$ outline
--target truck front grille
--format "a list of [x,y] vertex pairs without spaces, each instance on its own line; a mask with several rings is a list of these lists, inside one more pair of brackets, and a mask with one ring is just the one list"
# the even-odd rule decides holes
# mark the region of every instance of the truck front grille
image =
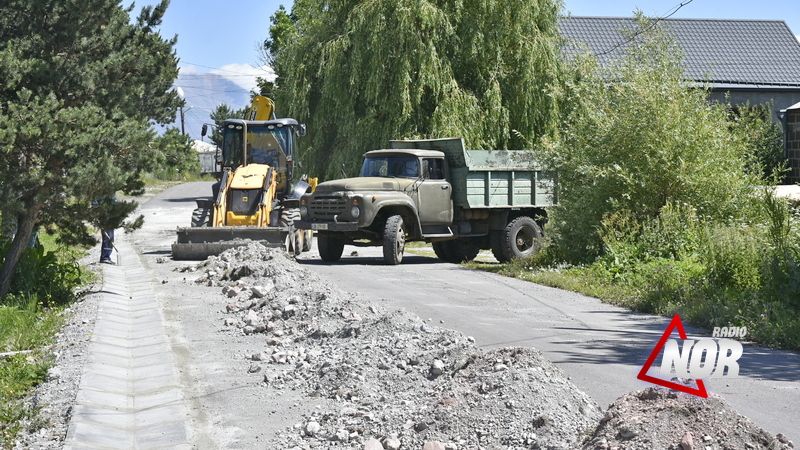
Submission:
[[341,197],[325,196],[319,196],[313,198],[308,207],[309,207],[310,214],[314,219],[323,220],[334,220],[334,216],[340,215],[345,211],[346,205],[345,199]]

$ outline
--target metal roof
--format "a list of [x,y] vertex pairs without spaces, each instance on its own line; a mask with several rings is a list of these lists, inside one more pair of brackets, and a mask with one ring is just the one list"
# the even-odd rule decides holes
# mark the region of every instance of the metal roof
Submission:
[[[780,88],[796,90],[800,87],[800,43],[784,21],[774,20],[673,19],[662,19],[657,23],[664,31],[673,36],[677,44],[684,52],[684,74],[688,79],[700,82],[707,81],[717,88]],[[587,50],[597,56],[602,65],[606,65],[624,54],[626,44],[630,39],[623,30],[635,30],[636,18],[594,17],[570,17],[560,18],[559,26],[563,36],[577,44],[567,48],[568,54]],[[581,43],[586,45],[581,51]]]

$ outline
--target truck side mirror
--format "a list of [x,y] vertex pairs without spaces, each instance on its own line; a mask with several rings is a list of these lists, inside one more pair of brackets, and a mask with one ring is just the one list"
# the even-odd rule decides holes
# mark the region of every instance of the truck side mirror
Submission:
[[297,135],[301,137],[306,136],[307,131],[306,126],[305,124],[300,124],[297,130]]

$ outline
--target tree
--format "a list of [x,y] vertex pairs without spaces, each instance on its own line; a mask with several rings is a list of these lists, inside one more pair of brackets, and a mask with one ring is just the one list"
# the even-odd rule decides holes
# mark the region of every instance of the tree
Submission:
[[611,68],[601,69],[595,59],[576,62],[582,74],[568,89],[571,109],[559,140],[550,144],[543,155],[550,167],[558,173],[560,206],[550,210],[550,227],[558,257],[573,262],[590,262],[604,252],[600,233],[606,218],[626,226],[622,234],[629,234],[657,219],[668,204],[685,211],[696,211],[699,220],[721,223],[742,220],[743,207],[751,196],[750,186],[757,184],[757,178],[747,170],[751,152],[744,134],[732,130],[727,105],[708,103],[706,87],[690,85],[683,77],[680,53],[672,41],[641,15],[639,26],[642,31],[631,43],[626,55]]
[[224,103],[217,106],[211,113],[210,117],[218,127],[212,131],[211,139],[218,147],[222,147],[222,134],[219,130],[219,128],[222,124],[224,120],[231,118],[237,118],[239,119],[244,118],[248,108],[234,109]]
[[319,0],[297,0],[290,13],[276,12],[266,45],[277,75],[276,103],[292,117],[309,124],[309,136],[300,142],[307,164],[320,175],[337,176],[341,163],[354,167],[364,151],[385,146],[388,139],[463,136],[471,148],[518,148],[555,132],[560,117],[559,86],[563,78],[557,22],[562,3],[558,0],[369,0],[349,0],[334,2]]
[[196,173],[200,172],[198,153],[192,148],[192,139],[187,135],[182,134],[178,128],[173,127],[168,129],[163,136],[159,136],[153,141],[151,163],[152,166],[151,173],[160,175],[167,179],[176,179],[173,177],[182,175],[191,172]]
[[57,228],[63,241],[90,243],[95,241],[86,226],[87,222],[103,229],[116,228],[137,205],[132,202],[97,202],[121,192],[134,194],[143,187],[140,175],[148,163],[148,144],[153,138],[152,123],[171,123],[181,101],[171,87],[177,73],[177,60],[173,47],[177,38],[164,40],[157,31],[169,1],[143,8],[135,22],[129,17],[133,7],[124,8],[115,0],[5,0],[0,7],[0,119],[0,209],[4,221],[13,220],[17,230],[0,270],[0,295],[7,295],[14,269],[35,226]]

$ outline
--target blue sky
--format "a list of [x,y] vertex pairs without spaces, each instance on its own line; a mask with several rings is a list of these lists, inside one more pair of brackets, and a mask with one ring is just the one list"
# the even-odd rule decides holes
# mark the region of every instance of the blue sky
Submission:
[[[256,76],[268,77],[272,74],[259,55],[258,48],[268,35],[270,18],[282,3],[290,10],[292,1],[258,0],[172,0],[161,27],[161,32],[166,38],[178,34],[177,52],[180,62],[182,76],[200,80],[210,73],[224,77],[235,83],[245,99],[248,91],[254,84]],[[576,16],[597,16],[630,17],[636,9],[642,10],[646,15],[662,17],[676,10],[672,18],[756,19],[761,20],[784,20],[795,35],[800,35],[800,0],[565,0],[566,11]],[[220,95],[219,103],[230,102],[230,88]],[[135,15],[143,5],[156,4],[157,0],[145,0],[136,4]],[[202,111],[192,111],[192,115]]]

